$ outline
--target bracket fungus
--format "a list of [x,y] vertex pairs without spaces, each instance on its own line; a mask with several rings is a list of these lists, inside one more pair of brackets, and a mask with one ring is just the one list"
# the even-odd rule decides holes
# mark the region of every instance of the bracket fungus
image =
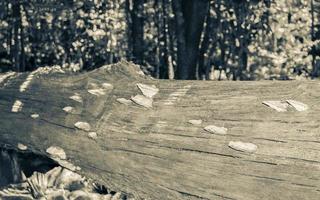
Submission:
[[102,83],[102,87],[105,89],[113,89],[113,85],[109,83]]
[[187,122],[193,125],[201,125],[202,124],[202,120],[190,120]]
[[65,160],[67,157],[65,152],[61,147],[55,146],[50,146],[50,147],[46,149],[46,152],[52,156],[52,157],[61,159]]
[[307,110],[309,108],[308,105],[305,104],[301,102],[293,100],[286,100],[287,103],[298,111],[301,111],[299,112]]
[[77,122],[73,125],[75,125],[75,127],[81,130],[87,131],[87,132],[91,130],[91,127],[89,123],[85,122]]
[[231,148],[235,150],[244,152],[253,153],[257,150],[257,146],[255,144],[251,143],[247,143],[239,141],[230,141],[228,145]]
[[89,93],[94,95],[97,96],[101,96],[106,94],[105,89],[104,89],[98,88],[100,89],[94,89],[88,90]]
[[77,93],[75,94],[74,95],[69,97],[71,99],[77,102],[82,103],[83,102],[82,97],[78,94]]
[[203,129],[210,133],[221,135],[226,135],[227,133],[227,128],[223,127],[219,127],[214,125],[211,125],[207,126]]
[[17,146],[19,150],[24,151],[28,149],[29,148],[25,145],[20,143],[19,142]]
[[288,108],[291,107],[292,107],[297,111],[302,112],[300,111],[305,111],[309,108],[308,105],[305,104],[301,102],[293,100],[288,100],[284,101],[263,101],[262,103],[279,112],[284,112],[288,111]]
[[118,100],[116,101],[122,104],[128,105],[132,104],[132,101],[124,98],[119,98],[115,99]]
[[262,103],[279,112],[286,112],[288,107],[288,104],[286,102],[278,101],[263,101]]
[[74,110],[74,108],[70,106],[67,106],[63,108],[63,112],[64,111],[67,113],[72,113]]
[[35,113],[30,115],[31,117],[31,118],[35,119],[39,118],[39,114]]
[[152,108],[152,106],[153,100],[150,98],[146,97],[142,95],[137,95],[133,97],[131,97],[131,99],[132,101],[141,106],[148,108]]
[[97,133],[95,132],[89,132],[88,135],[88,137],[95,140],[96,138],[97,140]]
[[159,89],[155,86],[153,85],[151,86],[139,83],[138,82],[137,86],[140,90],[144,96],[151,98],[159,92]]

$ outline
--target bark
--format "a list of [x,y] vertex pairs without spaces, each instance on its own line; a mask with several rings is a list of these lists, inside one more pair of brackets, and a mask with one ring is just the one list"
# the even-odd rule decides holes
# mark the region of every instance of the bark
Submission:
[[181,1],[177,0],[178,1],[172,1],[172,6],[175,14],[176,28],[176,35],[178,43],[178,50],[177,79],[196,79],[196,67],[198,59],[200,39],[204,23],[205,18],[209,5],[209,0],[202,0],[198,1],[194,0]]
[[[104,67],[91,72],[71,75],[59,74],[36,74],[25,92],[19,92],[19,88],[29,75],[25,73],[4,80],[0,85],[0,148],[17,150],[21,153],[30,152],[49,157],[45,150],[51,146],[60,146],[66,153],[68,162],[80,167],[79,173],[96,180],[112,190],[133,194],[136,199],[262,199],[318,199],[320,188],[319,119],[319,100],[320,88],[318,82],[311,81],[299,82],[295,81],[283,82],[272,81],[255,82],[219,82],[154,80],[138,74],[137,66],[124,62]],[[136,88],[136,83],[155,85],[160,91],[153,97],[153,107],[149,109],[134,104],[128,105],[118,103],[116,98],[127,98],[142,93]],[[286,112],[277,112],[261,103],[266,100],[285,100],[294,99],[309,105],[309,110],[301,112],[290,110]],[[252,154],[233,150],[227,146],[230,141],[240,141],[253,143],[258,146],[258,150]],[[88,138],[88,132],[76,129],[74,124],[79,121],[88,122],[91,126],[91,131],[96,131],[98,136],[95,140]],[[98,96],[89,93],[87,89],[104,83],[112,84],[113,88]],[[227,135],[211,134],[203,129],[209,125],[228,127]],[[24,103],[21,112],[11,112],[12,106],[17,99]],[[192,119],[200,119],[204,122],[200,125],[192,125],[187,122]],[[82,97],[82,102],[77,102],[69,98],[76,93]],[[73,113],[67,113],[62,110],[65,106],[71,106],[75,108]],[[24,152],[17,149],[18,142],[29,148]],[[36,113],[40,115],[34,120],[30,115]]]

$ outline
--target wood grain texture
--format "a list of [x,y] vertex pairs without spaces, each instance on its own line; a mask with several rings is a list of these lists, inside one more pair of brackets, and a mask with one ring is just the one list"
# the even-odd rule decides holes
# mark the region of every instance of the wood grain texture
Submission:
[[[116,191],[122,191],[139,199],[315,199],[319,199],[320,191],[320,105],[320,82],[315,81],[301,82],[292,81],[232,82],[178,81],[155,80],[139,75],[137,67],[124,62],[86,73],[76,74],[53,74],[37,76],[23,94],[18,89],[28,74],[20,74],[15,78],[3,82],[0,91],[0,143],[3,148],[17,149],[17,143],[25,144],[29,150],[46,156],[46,149],[51,146],[59,146],[65,150],[68,161],[81,168],[80,173],[96,180]],[[118,98],[129,98],[141,93],[135,83],[154,85],[160,90],[153,98],[153,107],[148,109],[135,104],[127,105],[117,102]],[[288,99],[300,101],[310,106],[307,111],[299,112],[292,110],[285,112],[278,112],[262,104],[262,101]],[[227,145],[231,141],[239,141],[252,143],[258,146],[258,150],[252,154],[233,150]],[[98,96],[87,93],[92,84],[99,85],[103,83],[110,83],[114,86],[103,95]],[[88,132],[78,129],[73,125],[79,121],[90,123],[92,131],[97,132],[97,140],[88,137]],[[202,128],[209,125],[214,125],[228,128],[227,135],[217,135],[209,133]],[[11,112],[11,108],[16,99],[24,103],[22,110],[16,113]],[[69,99],[76,92],[84,99],[82,103]],[[75,113],[66,113],[62,109],[67,106],[75,107]],[[188,121],[202,119],[202,125],[191,125]],[[29,116],[35,113],[40,114],[37,120]]]

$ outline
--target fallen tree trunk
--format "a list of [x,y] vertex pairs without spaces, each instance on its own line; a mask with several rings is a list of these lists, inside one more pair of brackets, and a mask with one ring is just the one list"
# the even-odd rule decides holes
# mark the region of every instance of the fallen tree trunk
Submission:
[[[193,81],[172,81],[154,80],[140,74],[137,67],[125,62],[106,66],[91,72],[75,74],[48,73],[44,70],[33,73],[12,74],[0,80],[0,143],[2,148],[13,149],[22,152],[31,152],[49,157],[56,153],[47,149],[53,146],[62,148],[67,157],[64,163],[61,154],[56,156],[58,163],[81,174],[94,179],[114,190],[134,195],[136,199],[318,199],[320,192],[320,163],[319,116],[320,83],[315,81],[303,82],[290,81],[286,82],[271,81],[265,82],[215,82]],[[278,112],[262,104],[264,100],[297,100],[308,105],[308,110],[299,112],[291,108],[286,112]],[[152,101],[152,107],[147,108],[127,100],[141,92],[135,84],[155,85],[160,91],[153,97],[148,99],[142,96],[135,101],[141,104]],[[252,152],[238,151],[228,146],[230,141],[240,141],[257,145],[257,150]],[[210,125],[226,128],[226,134],[214,134],[203,129]]]

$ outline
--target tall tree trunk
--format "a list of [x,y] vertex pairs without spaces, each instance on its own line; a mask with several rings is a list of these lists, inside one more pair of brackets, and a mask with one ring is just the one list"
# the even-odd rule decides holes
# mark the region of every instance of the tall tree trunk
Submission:
[[133,5],[132,4],[131,19],[132,17],[131,32],[133,45],[132,47],[133,49],[132,54],[133,52],[134,61],[139,64],[142,64],[143,60],[144,46],[144,37],[143,39],[144,33],[144,25],[143,12],[143,8],[144,0],[136,0],[132,1]]
[[210,6],[206,17],[206,24],[204,36],[203,40],[202,40],[200,49],[199,53],[198,68],[198,76],[201,80],[204,75],[206,80],[208,78],[206,74],[207,74],[207,70],[208,66],[205,62],[205,55],[208,50],[210,42],[210,37],[212,32],[213,26],[213,21],[211,17],[210,16]]
[[195,79],[196,75],[196,66],[198,59],[199,47],[200,39],[207,10],[209,6],[209,0],[186,0],[182,2],[182,0],[172,1],[172,6],[175,14],[176,26],[176,35],[178,43],[178,60],[177,79]]
[[14,42],[13,47],[14,45],[13,58],[13,62],[15,70],[21,72],[25,71],[25,67],[24,44],[23,33],[22,22],[20,6],[21,8],[21,2],[19,1],[13,1],[12,7],[13,11],[14,27]]

